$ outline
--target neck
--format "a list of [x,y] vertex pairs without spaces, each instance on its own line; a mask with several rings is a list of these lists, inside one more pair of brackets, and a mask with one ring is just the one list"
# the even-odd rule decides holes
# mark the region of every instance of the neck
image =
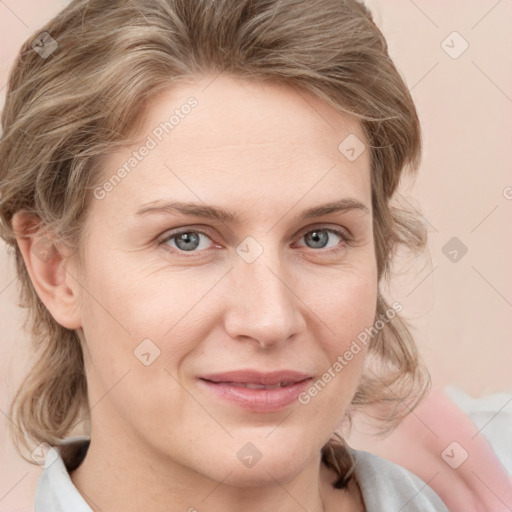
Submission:
[[357,510],[354,505],[360,497],[358,488],[351,486],[351,491],[334,489],[331,485],[337,476],[322,463],[320,453],[298,474],[289,481],[282,483],[273,478],[269,472],[265,482],[259,482],[259,487],[231,485],[225,483],[229,473],[219,482],[211,479],[166,457],[159,456],[137,439],[128,440],[123,435],[104,437],[100,433],[91,433],[91,441],[86,457],[80,466],[70,474],[71,480],[94,512],[106,512],[117,510],[128,512],[144,510],[155,512],[200,512],[206,509],[210,512],[236,512],[243,508],[244,512],[252,512],[277,509],[283,512],[320,512]]

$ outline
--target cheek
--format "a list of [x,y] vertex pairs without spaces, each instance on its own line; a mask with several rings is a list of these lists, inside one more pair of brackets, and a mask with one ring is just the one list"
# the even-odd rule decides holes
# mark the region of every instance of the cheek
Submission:
[[323,417],[332,415],[333,410],[344,411],[351,401],[359,383],[371,337],[369,333],[375,320],[377,297],[377,285],[376,274],[370,267],[367,271],[355,272],[347,272],[342,276],[326,281],[330,284],[323,287],[323,293],[315,292],[316,307],[312,308],[321,320],[317,322],[318,330],[315,337],[323,354],[322,374],[303,395],[300,401],[305,405],[309,404],[312,414],[317,414]]
[[375,267],[369,266],[361,269],[344,269],[321,280],[322,286],[310,287],[310,300],[313,305],[312,309],[325,324],[327,331],[332,335],[325,338],[329,343],[329,351],[336,351],[341,349],[362,331],[373,324],[375,318],[378,289]]
[[84,285],[82,313],[85,334],[93,365],[108,378],[110,373],[119,375],[128,369],[139,371],[142,365],[145,372],[145,379],[151,378],[150,368],[144,368],[146,363],[150,363],[151,369],[173,368],[195,348],[194,340],[204,339],[212,328],[208,323],[211,311],[205,311],[205,304],[219,304],[210,296],[204,300],[210,291],[222,276],[222,271],[200,272],[196,269],[156,270],[147,265],[135,265],[129,260],[118,256],[95,260],[94,272],[90,272]]

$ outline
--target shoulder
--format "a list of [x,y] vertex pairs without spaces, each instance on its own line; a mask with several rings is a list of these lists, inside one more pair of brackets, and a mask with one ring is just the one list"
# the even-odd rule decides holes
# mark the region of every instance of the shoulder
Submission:
[[43,472],[39,479],[35,496],[35,512],[67,512],[71,510],[75,512],[93,512],[74,485],[69,475],[70,471],[79,465],[85,454],[89,445],[89,438],[78,436],[64,440],[57,446],[50,448],[46,454]]
[[388,512],[399,510],[403,512],[450,512],[441,499],[429,485],[418,477],[403,467],[374,454],[348,447],[355,461],[355,467],[354,474],[360,488],[367,512]]

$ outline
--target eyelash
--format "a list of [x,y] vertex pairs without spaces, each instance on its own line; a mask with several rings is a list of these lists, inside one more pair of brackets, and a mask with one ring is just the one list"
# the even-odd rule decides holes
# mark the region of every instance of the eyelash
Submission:
[[[349,246],[355,246],[355,238],[347,232],[332,228],[322,227],[315,227],[304,232],[299,238],[299,239],[303,238],[306,234],[316,231],[326,231],[330,233],[333,233],[341,238],[342,242],[334,248],[326,249],[321,249],[308,248],[314,251],[323,254],[332,254],[336,253],[344,248],[345,244]],[[203,230],[195,228],[189,228],[169,233],[162,239],[158,241],[159,246],[165,246],[166,243],[182,234],[189,233],[194,233],[201,234],[211,240],[211,237]],[[165,247],[165,250],[175,253],[181,254],[187,257],[194,257],[193,253],[200,253],[208,251],[209,249],[197,251],[188,251],[191,255],[187,255],[187,251],[177,249],[170,247]]]

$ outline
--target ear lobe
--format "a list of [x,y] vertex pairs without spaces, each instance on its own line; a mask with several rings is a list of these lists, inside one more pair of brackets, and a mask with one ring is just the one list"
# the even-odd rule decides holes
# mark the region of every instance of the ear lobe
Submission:
[[82,325],[79,310],[79,285],[66,269],[69,258],[54,243],[50,235],[37,233],[37,226],[41,220],[35,215],[26,211],[21,211],[14,214],[12,222],[17,241],[33,286],[39,297],[56,321],[63,326],[69,329],[79,329]]

